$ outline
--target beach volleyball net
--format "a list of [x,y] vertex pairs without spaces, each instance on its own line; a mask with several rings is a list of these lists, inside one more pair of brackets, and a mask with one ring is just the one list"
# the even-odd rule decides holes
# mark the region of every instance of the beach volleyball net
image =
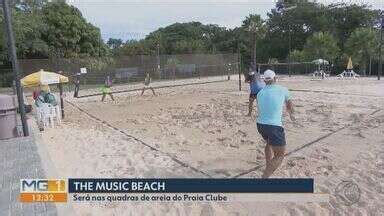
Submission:
[[112,93],[120,93],[124,92],[135,91],[143,87],[143,83],[148,73],[152,80],[152,87],[157,88],[162,88],[175,86],[199,84],[203,83],[227,81],[233,75],[239,73],[239,55],[230,53],[228,54],[193,54],[171,55],[148,55],[124,56],[97,58],[89,58],[67,59],[58,58],[46,59],[34,59],[20,60],[20,69],[23,76],[41,69],[54,72],[62,71],[62,73],[70,78],[70,82],[66,89],[73,90],[75,81],[79,79],[80,89],[78,96],[83,97],[101,95],[100,88],[104,85],[107,75],[113,80]]
[[328,71],[330,70],[328,66],[324,65],[318,65],[314,63],[310,62],[293,62],[289,63],[268,63],[258,64],[258,67],[259,71],[263,72],[268,69],[270,69],[274,71],[278,74],[289,75],[311,75],[317,71],[318,70],[324,70]]

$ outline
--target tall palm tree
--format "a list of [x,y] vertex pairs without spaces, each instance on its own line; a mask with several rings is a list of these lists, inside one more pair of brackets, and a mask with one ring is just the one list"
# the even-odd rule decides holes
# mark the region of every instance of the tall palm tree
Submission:
[[257,61],[257,40],[262,38],[265,36],[266,30],[265,22],[261,18],[259,15],[249,15],[243,23],[243,27],[246,27],[250,34],[251,39],[250,40],[252,48],[252,55],[251,53],[252,59],[252,63],[254,67],[256,67]]

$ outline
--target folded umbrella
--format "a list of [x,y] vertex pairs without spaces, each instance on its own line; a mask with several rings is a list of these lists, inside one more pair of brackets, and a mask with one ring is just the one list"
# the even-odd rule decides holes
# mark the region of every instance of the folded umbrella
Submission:
[[353,66],[352,61],[350,56],[347,64],[347,68],[348,70],[352,70],[353,68]]

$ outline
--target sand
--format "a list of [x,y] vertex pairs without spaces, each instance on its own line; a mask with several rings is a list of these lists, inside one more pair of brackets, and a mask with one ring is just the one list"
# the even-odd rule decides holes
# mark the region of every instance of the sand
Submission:
[[[243,91],[238,91],[238,82],[233,76],[232,81],[162,89],[157,90],[158,96],[153,96],[149,90],[141,97],[138,92],[116,94],[114,103],[108,97],[106,102],[100,102],[100,97],[93,97],[77,99],[66,97],[66,118],[61,125],[53,129],[48,129],[42,134],[44,143],[61,178],[76,177],[215,177],[229,178],[234,176],[256,178],[260,177],[264,163],[264,143],[257,131],[255,121],[257,109],[251,117],[247,117],[248,85],[243,82]],[[315,179],[315,192],[330,193],[330,203],[308,203],[304,204],[286,203],[156,203],[148,204],[112,203],[73,204],[75,211],[80,215],[129,215],[231,215],[380,215],[384,210],[383,198],[384,184],[384,151],[382,147],[384,140],[384,83],[371,78],[362,78],[355,80],[339,80],[331,78],[323,81],[315,81],[308,77],[280,77],[279,84],[290,87],[296,110],[297,123],[291,122],[287,115],[283,116],[286,131],[288,155],[273,177],[311,177]],[[336,188],[344,180],[352,181],[357,184],[361,192],[360,201],[348,207],[337,195]],[[256,170],[252,169],[261,166]]]

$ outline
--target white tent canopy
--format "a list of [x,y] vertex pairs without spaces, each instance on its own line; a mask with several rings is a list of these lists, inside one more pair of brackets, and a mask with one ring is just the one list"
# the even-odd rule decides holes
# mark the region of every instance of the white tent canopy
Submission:
[[322,59],[315,59],[317,60],[314,60],[311,62],[319,65],[328,65],[329,63],[329,61]]

